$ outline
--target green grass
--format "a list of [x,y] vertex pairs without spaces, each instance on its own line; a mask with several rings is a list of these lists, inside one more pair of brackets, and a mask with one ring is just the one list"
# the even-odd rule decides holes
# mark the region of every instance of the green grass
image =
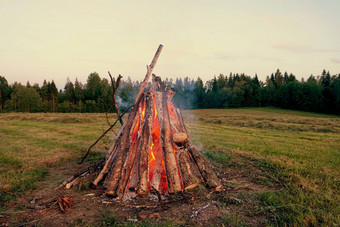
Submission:
[[[263,184],[275,185],[279,189],[259,194],[262,205],[261,210],[267,216],[269,225],[282,225],[286,224],[295,225],[334,225],[340,223],[340,135],[339,131],[340,123],[339,117],[296,111],[262,108],[248,109],[218,110],[197,110],[185,113],[187,119],[191,119],[187,124],[194,144],[199,144],[209,151],[205,156],[214,161],[220,162],[225,159],[225,155],[231,150],[234,157],[239,156],[256,162],[258,167],[267,173],[268,179]],[[262,123],[263,127],[257,127],[257,123]],[[274,122],[267,125],[262,122]]]
[[[249,165],[263,173],[263,177],[253,180],[258,185],[262,185],[270,189],[242,195],[245,201],[254,201],[257,207],[248,209],[245,204],[246,212],[225,215],[220,219],[225,225],[242,226],[247,224],[246,216],[265,215],[265,224],[271,226],[294,225],[316,226],[325,225],[330,226],[340,224],[340,116],[328,115],[270,108],[243,108],[245,109],[203,110],[184,111],[183,115],[192,141],[213,164],[217,171],[222,173],[232,166],[241,170],[247,169]],[[74,160],[79,159],[89,146],[107,126],[104,114],[36,114],[10,113],[0,115],[0,191],[3,205],[9,200],[17,198],[21,193],[37,188],[38,184],[53,167],[64,164],[63,160]],[[105,153],[107,144],[100,143],[94,149],[87,162],[93,162],[101,158]],[[218,201],[222,210],[232,205],[242,206],[226,195]],[[116,220],[114,216],[107,217],[101,220],[102,225],[110,224]],[[136,223],[140,226],[150,226],[154,223]],[[116,117],[111,115],[112,120]]]
[[[93,141],[102,133],[103,129],[107,127],[105,117],[103,114],[46,114],[8,113],[10,114],[0,114],[0,199],[0,205],[4,205],[9,200],[13,200],[25,191],[38,188],[38,181],[42,180],[50,168],[63,163],[64,160],[79,159]],[[105,143],[99,143],[93,150],[87,161],[93,162],[101,158],[105,153]],[[110,118],[113,119],[113,114]]]

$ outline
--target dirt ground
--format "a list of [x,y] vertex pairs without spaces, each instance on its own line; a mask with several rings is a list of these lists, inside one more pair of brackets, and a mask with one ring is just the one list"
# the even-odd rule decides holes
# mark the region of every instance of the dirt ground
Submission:
[[[265,225],[266,218],[264,214],[258,211],[260,207],[258,197],[259,193],[274,189],[257,183],[266,178],[261,170],[248,160],[239,157],[231,160],[227,166],[218,164],[214,166],[224,186],[223,191],[219,192],[213,192],[200,185],[190,191],[169,196],[161,202],[153,201],[148,198],[140,198],[134,201],[122,203],[106,196],[101,189],[92,189],[88,187],[91,176],[79,186],[68,190],[61,189],[57,191],[52,190],[61,182],[89,164],[78,165],[74,162],[51,168],[48,175],[37,190],[31,191],[8,205],[4,214],[0,219],[2,226],[108,226],[126,225],[131,226],[137,225],[142,226],[241,226],[245,225],[256,226],[261,226]],[[60,211],[58,204],[54,203],[60,194],[72,198],[73,206],[64,213]]]

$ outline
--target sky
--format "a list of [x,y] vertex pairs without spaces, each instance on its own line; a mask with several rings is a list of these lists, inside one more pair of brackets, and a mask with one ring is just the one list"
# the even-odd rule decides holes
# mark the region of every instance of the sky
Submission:
[[307,78],[311,75],[320,75],[323,69],[329,70],[332,75],[340,72],[340,0],[334,0],[223,0],[173,0],[169,1],[155,0],[122,1],[110,0],[93,1],[87,0],[42,0],[26,1],[0,0],[0,75],[5,77],[10,84],[16,81],[23,83],[29,82],[42,84],[44,80],[50,81],[54,80],[59,89],[64,87],[67,77],[73,82],[76,78],[84,84],[90,72],[98,72],[100,76],[108,78],[107,70],[114,76],[122,73],[123,79],[142,80],[146,72],[146,65],[150,63],[159,44],[164,44],[163,50],[153,73],[164,78],[189,77],[195,79],[199,77],[206,81],[220,74],[243,73],[254,77],[255,72],[262,81],[277,69],[293,73],[298,79]]

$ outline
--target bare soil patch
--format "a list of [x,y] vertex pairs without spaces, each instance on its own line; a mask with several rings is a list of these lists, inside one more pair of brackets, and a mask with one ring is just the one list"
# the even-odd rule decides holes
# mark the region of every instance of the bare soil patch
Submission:
[[[199,186],[190,191],[170,196],[162,202],[149,201],[145,198],[140,198],[136,201],[128,203],[119,203],[108,197],[100,189],[92,190],[88,186],[92,176],[83,182],[82,186],[67,190],[52,191],[56,186],[65,179],[90,164],[78,165],[74,162],[65,163],[50,169],[47,176],[38,189],[27,193],[15,201],[7,205],[6,210],[0,218],[0,222],[8,226],[81,226],[108,225],[105,219],[111,216],[117,224],[124,225],[140,225],[146,222],[152,226],[159,225],[181,226],[185,225],[204,226],[215,226],[243,224],[254,226],[263,226],[265,221],[265,215],[258,212],[259,204],[257,196],[261,192],[275,189],[255,182],[265,178],[265,174],[253,163],[240,157],[236,157],[231,160],[228,165],[221,165],[215,164],[217,172],[223,183],[224,191],[220,192],[211,192],[203,186]],[[57,204],[49,208],[49,202],[61,195],[73,198],[73,207],[62,213]],[[141,207],[135,204],[146,204]]]

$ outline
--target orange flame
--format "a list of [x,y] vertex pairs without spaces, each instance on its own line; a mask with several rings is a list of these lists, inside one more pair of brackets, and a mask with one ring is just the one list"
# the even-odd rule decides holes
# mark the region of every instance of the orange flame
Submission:
[[[149,180],[149,189],[151,189],[151,184],[158,190],[162,193],[167,193],[168,189],[167,177],[165,167],[165,162],[162,150],[161,143],[161,134],[160,123],[158,119],[158,114],[155,93],[152,89],[151,91],[153,96],[153,112],[152,110],[153,118],[153,123],[151,127],[151,144],[148,150],[148,154]],[[132,140],[132,145],[130,149],[130,158],[133,148],[136,144],[136,140],[141,127],[140,124],[144,121],[145,115],[145,102],[142,102],[141,107],[138,111],[137,118],[137,122],[133,129]],[[176,128],[180,130],[185,131],[181,126],[176,110],[174,106],[171,102],[168,102],[169,115],[171,119],[174,123]],[[174,153],[176,158],[176,162],[177,166],[178,166],[177,153],[176,147],[174,147]],[[181,178],[180,169],[178,168],[178,173],[181,180]],[[175,132],[171,126],[171,135]],[[134,164],[129,162],[129,166]],[[183,185],[181,181],[181,186],[183,190]]]

